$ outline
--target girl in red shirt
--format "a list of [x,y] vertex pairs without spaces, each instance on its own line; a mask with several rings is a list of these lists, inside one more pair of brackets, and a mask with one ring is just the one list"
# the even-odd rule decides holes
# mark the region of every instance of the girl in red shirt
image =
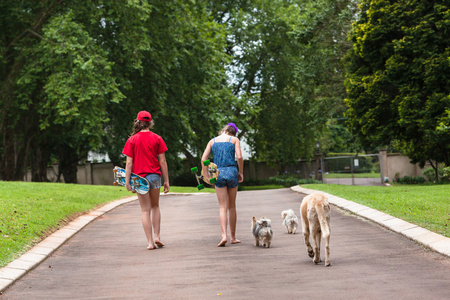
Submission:
[[151,114],[146,111],[139,112],[135,121],[133,133],[126,143],[122,153],[127,156],[126,163],[126,187],[128,191],[132,191],[130,181],[132,172],[146,178],[150,184],[149,192],[145,195],[137,194],[141,209],[142,219],[142,224],[148,241],[148,245],[147,249],[152,250],[156,247],[163,247],[164,245],[160,238],[160,223],[161,217],[159,205],[160,190],[161,184],[161,174],[164,178],[164,192],[167,193],[170,189],[167,164],[164,152],[168,150],[166,144],[160,136],[150,131],[154,124],[151,118]]

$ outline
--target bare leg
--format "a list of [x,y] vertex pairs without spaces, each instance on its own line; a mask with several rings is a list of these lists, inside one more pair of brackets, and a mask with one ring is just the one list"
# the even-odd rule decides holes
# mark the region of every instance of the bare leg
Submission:
[[236,239],[236,228],[237,218],[236,205],[237,189],[239,188],[235,187],[237,188],[228,189],[228,210],[229,214],[230,232],[230,239],[231,244],[241,243],[240,242],[242,241]]
[[216,194],[218,199],[219,205],[221,233],[222,237],[220,242],[217,246],[224,246],[227,242],[227,220],[228,198],[228,194],[227,190],[228,190],[226,187],[222,188],[217,188],[216,186]]
[[154,242],[159,248],[164,246],[160,239],[160,229],[161,217],[159,205],[160,189],[152,189],[149,191],[150,199],[151,211],[153,230],[155,236],[154,237]]
[[149,193],[145,194],[146,195],[137,194],[141,209],[141,215],[143,228],[148,241],[148,245],[147,249],[151,250],[155,247],[153,242],[152,227],[152,221],[150,211],[150,204],[151,202]]

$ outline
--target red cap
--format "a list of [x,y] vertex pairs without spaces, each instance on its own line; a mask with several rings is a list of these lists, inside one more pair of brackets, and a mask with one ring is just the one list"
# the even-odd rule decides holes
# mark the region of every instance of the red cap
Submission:
[[145,111],[140,111],[137,116],[137,120],[149,122],[151,121],[151,114],[149,112]]

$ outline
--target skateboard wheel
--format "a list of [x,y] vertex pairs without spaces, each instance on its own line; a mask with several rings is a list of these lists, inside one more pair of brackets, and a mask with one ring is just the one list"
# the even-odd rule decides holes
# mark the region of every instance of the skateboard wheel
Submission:
[[192,169],[191,167],[191,172],[194,173],[198,172],[198,168],[197,167],[193,167]]
[[216,178],[211,178],[210,181],[211,184],[215,184],[217,182]]
[[210,162],[209,160],[205,160],[204,162],[203,160],[203,164],[206,166],[207,166],[211,163]]
[[136,193],[136,190],[132,190],[132,193]]
[[113,182],[113,185],[118,186],[116,185],[120,185],[116,182]]
[[197,186],[198,190],[200,190],[204,189],[204,185],[202,184],[201,184]]

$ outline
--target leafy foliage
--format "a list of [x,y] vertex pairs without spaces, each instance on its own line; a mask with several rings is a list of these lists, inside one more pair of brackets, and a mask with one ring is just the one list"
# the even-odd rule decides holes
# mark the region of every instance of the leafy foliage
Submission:
[[233,62],[228,69],[232,75],[231,86],[234,95],[243,101],[235,109],[235,116],[245,129],[243,133],[250,131],[247,139],[254,151],[254,159],[274,164],[286,164],[295,161],[300,157],[306,158],[312,155],[315,143],[325,129],[326,120],[332,115],[341,113],[344,109],[342,100],[344,96],[342,67],[340,59],[350,45],[346,40],[346,33],[350,28],[350,22],[354,16],[355,6],[352,1],[262,1],[241,1],[213,1],[216,9],[213,13],[216,21],[225,23],[230,33],[228,37],[228,51],[233,57]]
[[240,129],[239,137],[245,137],[254,150],[254,158],[273,164],[284,164],[312,155],[315,142],[326,129],[326,121],[330,116],[342,114],[343,80],[341,58],[350,44],[345,39],[355,13],[354,0],[247,1],[239,0],[219,1],[105,0],[31,1],[1,2],[0,68],[1,84],[0,90],[2,111],[0,117],[1,179],[6,180],[22,180],[27,167],[31,167],[33,181],[46,181],[47,165],[57,161],[66,182],[76,182],[76,165],[85,159],[89,149],[107,153],[115,164],[123,165],[122,149],[139,110],[151,111],[155,124],[154,131],[163,137],[169,148],[167,155],[171,171],[182,169],[180,153],[195,165],[208,140],[226,123],[235,122]]
[[450,10],[447,1],[364,1],[360,1],[361,11],[360,19],[355,23],[351,36],[353,47],[347,58],[348,73],[346,83],[348,94],[346,102],[349,107],[347,114],[351,131],[359,136],[365,146],[379,146],[388,145],[395,141],[414,163],[418,163],[422,166],[428,161],[450,163],[450,132],[448,128],[448,109],[450,105],[450,88],[447,84],[450,80],[450,47],[450,33],[448,29]]

